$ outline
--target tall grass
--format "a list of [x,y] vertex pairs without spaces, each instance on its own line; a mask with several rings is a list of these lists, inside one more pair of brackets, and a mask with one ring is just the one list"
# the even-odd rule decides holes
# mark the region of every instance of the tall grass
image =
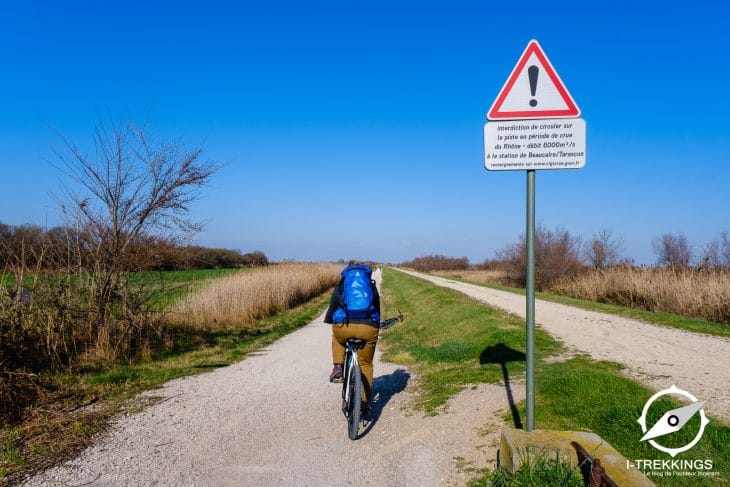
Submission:
[[501,269],[469,269],[467,270],[444,270],[431,272],[433,274],[447,278],[452,278],[463,279],[476,282],[504,286],[508,286],[511,281],[505,270]]
[[595,270],[576,276],[560,280],[552,285],[549,291],[581,299],[625,306],[657,312],[666,312],[721,323],[730,323],[730,272],[725,270],[650,268],[618,267],[601,270]]
[[208,330],[216,330],[233,326],[240,327],[259,319],[301,303],[323,292],[337,283],[341,266],[333,264],[295,263],[286,263],[223,277],[214,281],[200,291],[190,294],[170,310],[170,318],[173,323]]

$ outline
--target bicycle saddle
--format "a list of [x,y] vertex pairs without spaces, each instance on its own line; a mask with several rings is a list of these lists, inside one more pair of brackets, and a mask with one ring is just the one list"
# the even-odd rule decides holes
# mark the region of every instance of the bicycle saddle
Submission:
[[354,348],[359,349],[363,348],[366,342],[366,341],[362,339],[350,338],[346,340],[346,344],[350,345]]

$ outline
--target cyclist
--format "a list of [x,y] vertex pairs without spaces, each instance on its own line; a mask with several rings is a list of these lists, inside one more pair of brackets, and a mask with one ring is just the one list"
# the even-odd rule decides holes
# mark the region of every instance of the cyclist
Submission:
[[380,299],[375,283],[371,279],[371,268],[356,261],[350,261],[341,273],[342,277],[339,284],[334,289],[324,322],[332,325],[332,345],[333,369],[329,378],[330,382],[343,382],[344,345],[349,337],[365,340],[365,346],[358,351],[358,361],[361,367],[363,376],[363,414],[368,412],[373,376],[373,359],[378,338],[380,317]]

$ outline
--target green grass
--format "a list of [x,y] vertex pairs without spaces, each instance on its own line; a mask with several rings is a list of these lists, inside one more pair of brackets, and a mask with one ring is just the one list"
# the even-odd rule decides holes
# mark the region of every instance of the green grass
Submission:
[[283,336],[312,321],[328,303],[330,297],[325,294],[295,308],[257,322],[253,327],[242,330],[233,329],[216,332],[195,332],[191,330],[182,331],[179,339],[172,350],[155,354],[150,360],[128,365],[118,365],[107,369],[91,371],[83,374],[63,374],[56,376],[59,381],[94,393],[117,398],[126,398],[144,390],[155,388],[167,381],[179,377],[197,374],[218,367],[226,366],[241,360],[248,354],[270,344]]
[[[455,291],[439,287],[391,269],[384,269],[384,302],[388,310],[400,309],[406,317],[405,321],[390,329],[383,337],[386,344],[385,359],[415,367],[421,379],[420,384],[424,393],[418,405],[429,412],[434,412],[445,405],[448,399],[463,389],[465,385],[486,382],[495,383],[524,373],[525,328],[521,319],[473,300]],[[539,358],[562,352],[562,345],[543,331],[537,329],[536,340]]]
[[173,304],[182,299],[191,291],[199,289],[205,284],[217,278],[234,274],[240,272],[246,272],[242,269],[204,269],[200,270],[160,271],[145,271],[132,273],[131,282],[133,286],[142,287],[148,291],[155,305],[163,307]]
[[[669,459],[669,456],[640,441],[643,434],[637,422],[645,403],[655,392],[621,375],[617,364],[593,361],[584,357],[578,357],[567,361],[551,364],[540,364],[536,371],[536,390],[535,419],[536,427],[543,429],[570,430],[588,429],[598,434],[629,459]],[[689,451],[676,457],[682,459],[713,459],[714,470],[726,475],[730,474],[730,427],[709,417],[710,421],[700,442]],[[679,432],[656,440],[661,444],[668,447],[677,447],[691,442],[699,428],[699,415],[695,415]],[[669,486],[724,485],[721,480],[709,478],[672,478],[662,478],[659,484]],[[648,426],[653,425],[665,411],[686,405],[666,398],[655,401],[650,410],[647,421]]]
[[492,473],[479,479],[470,482],[469,487],[584,487],[584,481],[579,471],[569,463],[561,459],[558,454],[553,457],[546,452],[529,449],[520,453],[521,464],[518,470],[514,473],[500,467]]
[[[47,465],[50,459],[65,458],[86,444],[93,434],[103,429],[109,417],[130,405],[125,401],[143,390],[153,389],[174,378],[198,374],[239,361],[247,355],[312,321],[329,303],[329,292],[299,306],[247,326],[245,330],[231,330],[205,333],[182,329],[173,349],[155,355],[150,359],[131,364],[112,366],[105,368],[49,375],[43,378],[53,383],[55,389],[63,393],[56,403],[43,406],[50,411],[37,411],[32,419],[21,425],[0,425],[0,486],[5,476]],[[100,405],[95,413],[84,416],[72,416],[63,412],[92,401]]]
[[[130,276],[130,282],[133,287],[144,289],[149,295],[153,305],[160,308],[168,306],[184,298],[189,292],[199,289],[211,280],[240,272],[245,272],[246,269],[211,269],[168,271],[151,271],[133,272]],[[16,275],[8,273],[0,275],[0,286],[5,286],[6,289],[12,289],[16,282]],[[24,275],[24,282],[27,287],[32,286],[33,280],[33,275]]]
[[[420,385],[423,395],[419,404],[429,412],[442,406],[467,383],[496,382],[502,378],[496,361],[505,363],[506,374],[511,379],[521,379],[524,372],[524,321],[481,304],[463,295],[390,269],[384,269],[383,300],[389,310],[400,306],[407,320],[391,329],[383,336],[387,347],[384,358],[410,365],[421,376]],[[623,376],[619,364],[595,361],[583,356],[556,363],[547,363],[544,358],[561,350],[559,343],[538,330],[536,348],[536,427],[542,429],[594,431],[629,459],[670,459],[667,455],[640,441],[643,432],[637,422],[644,404],[655,392]],[[710,478],[673,477],[661,479],[660,485],[677,486],[725,485],[730,469],[730,427],[710,417],[710,422],[701,441],[691,450],[677,458],[714,460],[713,470],[721,473],[726,479]],[[697,415],[679,432],[659,442],[671,448],[688,443],[698,430],[699,420]],[[663,412],[682,404],[663,398],[652,405],[647,423],[654,424]],[[517,411],[507,411],[504,415],[505,424],[515,423],[515,413],[520,422],[525,419],[524,402],[518,405]],[[492,485],[493,475],[475,481],[475,485]],[[484,360],[481,351],[490,350],[495,360]],[[532,485],[507,483],[502,485]]]
[[[700,333],[724,337],[730,337],[730,326],[720,323],[711,322],[670,313],[650,311],[618,305],[582,300],[567,296],[543,292],[536,292],[536,298],[543,300],[572,306],[587,310],[611,314],[659,325]],[[525,288],[515,288],[501,285],[491,284],[461,278],[449,275],[449,279],[455,280],[521,295],[525,295]]]

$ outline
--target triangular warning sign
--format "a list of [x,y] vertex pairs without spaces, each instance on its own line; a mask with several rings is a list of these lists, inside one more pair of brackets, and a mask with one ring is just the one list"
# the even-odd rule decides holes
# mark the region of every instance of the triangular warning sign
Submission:
[[580,116],[580,110],[576,104],[540,46],[536,40],[531,40],[515,66],[502,89],[490,109],[487,116],[488,120],[507,120],[553,118],[571,118]]

